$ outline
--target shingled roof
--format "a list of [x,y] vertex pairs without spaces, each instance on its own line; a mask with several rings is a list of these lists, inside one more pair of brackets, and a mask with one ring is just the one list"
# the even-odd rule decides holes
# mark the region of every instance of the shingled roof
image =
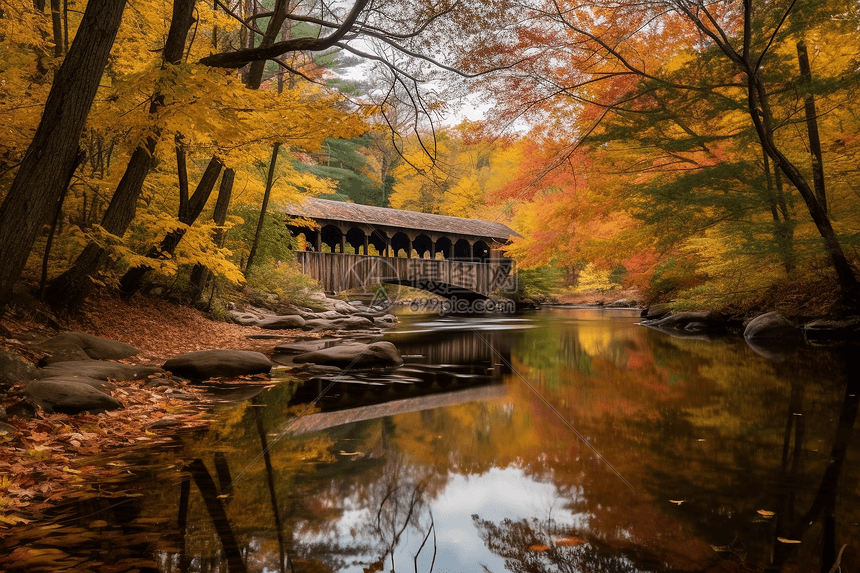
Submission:
[[314,219],[321,219],[366,224],[372,226],[383,226],[404,229],[489,238],[505,243],[512,238],[521,236],[502,223],[379,207],[315,198],[306,198],[302,204],[288,206],[284,211],[289,215]]

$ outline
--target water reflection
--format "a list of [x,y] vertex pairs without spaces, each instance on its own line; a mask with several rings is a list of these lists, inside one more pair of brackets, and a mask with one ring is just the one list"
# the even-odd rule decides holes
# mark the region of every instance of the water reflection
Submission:
[[126,461],[136,480],[114,486],[114,499],[91,500],[61,509],[57,528],[29,531],[25,528],[3,541],[0,569],[26,571],[412,571],[572,571],[829,571],[837,558],[843,571],[857,570],[857,539],[860,532],[860,454],[854,429],[860,397],[857,347],[797,348],[774,357],[757,353],[736,337],[711,341],[677,338],[636,325],[634,312],[556,309],[513,320],[446,320],[440,323],[427,317],[407,320],[391,335],[409,362],[399,371],[354,375],[336,397],[296,420],[319,381],[282,383],[249,401],[224,407],[209,431],[184,435],[174,448]]

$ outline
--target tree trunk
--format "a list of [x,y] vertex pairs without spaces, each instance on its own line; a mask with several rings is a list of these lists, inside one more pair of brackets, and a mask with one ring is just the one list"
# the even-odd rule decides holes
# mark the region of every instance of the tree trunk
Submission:
[[[224,170],[218,196],[212,218],[216,225],[221,226],[225,224],[227,214],[231,198],[235,172],[231,167]],[[191,291],[191,299],[195,301],[200,298],[212,274],[203,265],[197,264],[192,271],[190,282],[192,286]],[[223,246],[225,235],[223,229],[217,229],[213,234],[213,242],[215,246],[219,248]]]
[[[272,15],[269,20],[266,30],[261,39],[259,46],[261,48],[267,48],[274,44],[277,39],[288,13],[289,0],[277,0]],[[245,85],[250,89],[259,89],[267,60],[262,59],[252,62],[249,66],[245,78]]]
[[87,6],[75,39],[55,78],[39,125],[0,210],[0,307],[6,302],[14,284],[21,274],[33,245],[43,225],[51,215],[66,186],[66,177],[77,160],[79,140],[117,33],[126,1],[122,0],[91,0]]
[[257,250],[260,236],[262,230],[273,183],[274,173],[278,153],[281,143],[277,141],[273,146],[273,150],[269,168],[261,210],[251,248],[245,268],[246,275],[251,267]]
[[[192,197],[187,199],[187,188],[184,199],[180,202],[179,213],[179,222],[189,226],[194,223],[204,207],[214,187],[223,165],[217,157],[212,157]],[[187,228],[179,228],[172,231],[165,236],[157,247],[151,247],[145,256],[154,260],[164,260],[172,255],[186,232]],[[120,281],[120,291],[123,297],[128,298],[140,289],[144,277],[151,271],[153,267],[141,265],[130,269],[125,273]]]
[[61,15],[60,0],[51,0],[51,14],[53,38],[55,43],[54,54],[58,58],[63,56],[64,51],[63,32]]
[[[134,151],[124,174],[104,214],[101,225],[107,232],[122,237],[135,216],[137,204],[144,181],[152,166],[157,139],[157,134],[148,136],[145,143]],[[70,308],[74,307],[87,293],[91,284],[90,276],[101,266],[105,258],[104,249],[93,243],[89,243],[75,261],[71,268],[54,280],[48,289],[47,298],[52,305]],[[165,64],[179,64],[183,56],[188,33],[192,23],[195,0],[174,0],[171,24],[163,52],[163,60]],[[164,102],[164,94],[156,94],[149,108],[150,114],[155,114]]]
[[[813,183],[816,197],[826,215],[828,209],[825,188],[825,182],[823,166],[823,158],[817,122],[817,115],[814,97],[810,92],[805,99],[804,105],[812,162]],[[808,86],[811,82],[812,78],[806,44],[802,41],[797,44],[798,59],[801,76],[801,85]]]

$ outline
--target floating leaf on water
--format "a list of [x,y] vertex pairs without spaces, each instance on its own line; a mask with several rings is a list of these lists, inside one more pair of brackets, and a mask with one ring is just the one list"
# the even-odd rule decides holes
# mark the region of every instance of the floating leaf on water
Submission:
[[731,551],[730,547],[726,546],[720,546],[710,545],[710,546],[714,551],[719,553],[722,552],[729,552]]
[[348,452],[341,450],[338,455],[347,456],[353,456],[362,455],[362,452]]
[[672,503],[675,504],[680,506],[680,505],[686,501],[687,500],[669,500],[671,504]]
[[785,544],[799,544],[802,542],[799,540],[794,540],[781,537],[778,537],[777,540],[778,541]]
[[763,517],[770,518],[776,515],[775,512],[770,511],[761,509],[756,512]]
[[95,520],[89,524],[89,527],[93,529],[108,527],[108,522],[103,520]]
[[587,544],[587,541],[576,537],[561,537],[554,540],[555,545],[561,547],[571,547],[576,546],[583,545]]
[[529,551],[538,552],[543,552],[549,550],[549,548],[547,545],[539,544],[533,544],[535,545],[530,545],[528,548]]

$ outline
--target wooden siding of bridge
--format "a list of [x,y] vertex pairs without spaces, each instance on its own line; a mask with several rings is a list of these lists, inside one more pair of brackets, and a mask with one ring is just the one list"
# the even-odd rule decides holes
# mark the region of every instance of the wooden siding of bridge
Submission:
[[296,251],[297,262],[301,265],[302,272],[317,280],[326,292],[339,292],[344,290],[359,289],[367,285],[379,283],[391,279],[432,281],[469,289],[487,296],[500,285],[500,277],[505,276],[501,265],[497,260],[486,263],[451,260],[438,260],[414,258],[386,257],[311,251]]

